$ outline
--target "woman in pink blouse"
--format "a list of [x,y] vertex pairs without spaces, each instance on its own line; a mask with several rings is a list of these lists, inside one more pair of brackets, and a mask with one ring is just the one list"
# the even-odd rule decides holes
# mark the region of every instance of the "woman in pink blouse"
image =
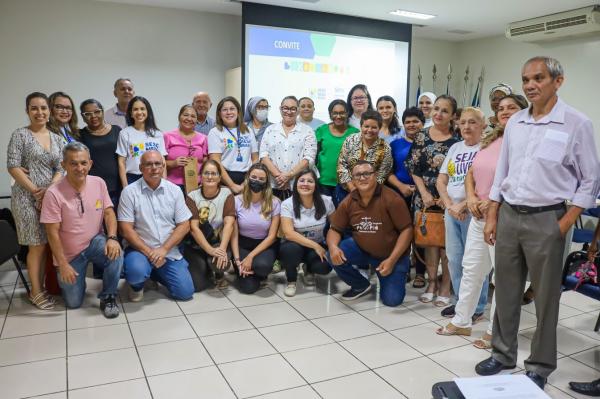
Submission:
[[197,114],[193,106],[188,104],[181,107],[178,118],[179,120],[179,127],[171,131],[164,133],[165,148],[168,154],[166,158],[167,172],[167,179],[181,188],[185,192],[185,188],[184,167],[195,158],[197,159],[198,178],[200,179],[200,172],[202,165],[207,158],[208,150],[208,145],[206,136],[194,130],[197,120]]

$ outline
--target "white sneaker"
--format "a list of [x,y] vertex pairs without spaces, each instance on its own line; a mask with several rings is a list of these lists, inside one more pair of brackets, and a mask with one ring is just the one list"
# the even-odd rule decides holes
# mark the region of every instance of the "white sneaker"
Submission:
[[132,287],[129,284],[129,298],[131,302],[138,302],[142,301],[144,294],[144,290],[142,289],[139,291],[134,291]]
[[295,296],[296,292],[296,282],[289,282],[287,286],[284,291],[284,295],[288,297],[292,297]]
[[302,266],[303,272],[303,277],[304,285],[307,286],[313,286],[317,283],[315,281],[315,277],[314,273],[309,273],[307,269],[307,266],[303,264]]

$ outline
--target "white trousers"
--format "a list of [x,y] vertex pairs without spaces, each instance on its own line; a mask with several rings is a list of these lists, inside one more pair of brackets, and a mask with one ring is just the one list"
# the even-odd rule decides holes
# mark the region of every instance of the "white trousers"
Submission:
[[[463,328],[468,328],[472,326],[472,315],[476,309],[483,284],[489,275],[494,263],[494,247],[485,243],[483,231],[485,224],[485,220],[479,220],[473,217],[468,229],[466,243],[463,258],[463,268],[461,282],[460,281],[459,299],[455,307],[455,315],[451,321],[453,325]],[[496,301],[492,300],[492,320]],[[490,321],[489,331],[491,331],[492,325]]]

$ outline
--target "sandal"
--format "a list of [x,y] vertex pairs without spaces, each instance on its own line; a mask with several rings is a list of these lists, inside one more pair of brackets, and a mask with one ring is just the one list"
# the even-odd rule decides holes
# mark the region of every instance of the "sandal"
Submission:
[[449,336],[456,335],[470,336],[471,334],[471,328],[464,328],[458,327],[450,323],[444,327],[441,327],[436,330],[437,335]]
[[486,333],[482,337],[478,339],[473,342],[473,346],[474,346],[479,349],[491,349],[492,345],[491,344],[491,335],[490,335]]
[[420,301],[423,303],[430,303],[432,302],[435,295],[433,292],[429,293],[426,292],[426,293],[421,294],[419,297],[419,301]]
[[412,286],[414,288],[424,288],[426,284],[426,281],[424,276],[419,274],[417,274],[414,279]]
[[433,304],[437,307],[445,307],[449,306],[450,298],[451,297],[447,297],[439,296],[439,294]]
[[228,287],[229,286],[229,282],[223,277],[222,278],[216,279],[215,282],[215,287],[218,289],[224,289]]
[[45,292],[41,291],[37,295],[33,296],[29,295],[29,299],[32,304],[36,307],[41,310],[53,310],[55,305],[54,306],[54,302],[49,301],[47,296]]

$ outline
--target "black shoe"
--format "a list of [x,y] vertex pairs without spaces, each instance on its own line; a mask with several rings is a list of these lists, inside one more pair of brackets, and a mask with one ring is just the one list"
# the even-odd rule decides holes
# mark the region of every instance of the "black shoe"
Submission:
[[480,321],[484,319],[484,313],[482,312],[478,312],[480,313],[474,313],[472,316],[472,324],[475,324]]
[[526,371],[526,376],[532,380],[540,389],[544,390],[544,387],[547,381],[547,378],[543,377],[536,373],[531,371]]
[[589,382],[569,382],[569,385],[572,390],[576,392],[584,395],[596,397],[600,397],[600,379]]
[[347,301],[355,300],[369,292],[371,289],[371,285],[369,284],[366,288],[362,289],[358,289],[352,288],[345,292],[341,297],[342,300]]
[[445,308],[441,311],[441,316],[448,318],[453,318],[455,315],[455,305],[452,305]]
[[476,365],[475,370],[478,375],[485,376],[494,375],[505,369],[511,369],[515,368],[515,365],[509,366],[505,365],[492,357],[482,361]]
[[119,309],[114,295],[110,295],[103,299],[100,300],[100,309],[103,313],[105,317],[109,319],[118,317],[119,313]]

